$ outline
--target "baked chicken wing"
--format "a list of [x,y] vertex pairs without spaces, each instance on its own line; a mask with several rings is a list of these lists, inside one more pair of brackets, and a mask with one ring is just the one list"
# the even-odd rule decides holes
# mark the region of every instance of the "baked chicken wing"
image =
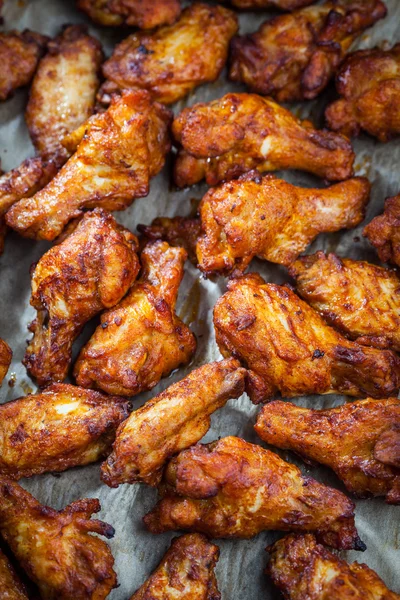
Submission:
[[386,8],[382,0],[332,0],[299,10],[291,14],[278,16],[263,23],[257,32],[232,39],[232,49],[230,69],[230,80],[244,82],[252,91],[271,96],[280,102],[291,102],[314,98],[327,86],[352,43],[369,27],[386,15]]
[[326,111],[326,120],[329,128],[349,136],[357,136],[362,129],[382,142],[386,142],[395,137],[400,135],[400,42],[391,49],[386,51],[378,48],[359,51],[352,54],[344,61],[337,75],[336,82],[337,90],[341,98],[330,105]]
[[254,403],[267,401],[279,393],[284,397],[318,394],[340,393],[351,396],[371,396],[375,398],[389,397],[396,394],[400,386],[400,360],[394,352],[362,346],[345,338],[325,323],[318,313],[296,295],[289,287],[266,283],[259,275],[253,274],[231,281],[228,285],[228,290],[218,301],[214,310],[214,321],[217,343],[224,356],[236,356],[248,370],[247,390]]
[[175,181],[178,187],[182,187],[192,185],[205,178],[208,185],[215,185],[221,181],[236,178],[242,174],[253,169],[263,172],[281,169],[295,169],[307,171],[331,181],[347,179],[353,174],[354,153],[346,137],[323,130],[317,131],[309,121],[300,121],[292,113],[270,99],[251,94],[230,93],[219,99],[206,103],[200,103],[184,109],[173,122],[173,135],[180,148],[175,165]]
[[91,338],[81,351],[74,369],[74,374],[79,385],[86,387],[98,388],[108,393],[126,396],[132,396],[154,387],[162,378],[181,365],[188,363],[196,348],[195,338],[191,331],[175,314],[175,306],[180,283],[183,277],[183,268],[187,253],[181,248],[172,248],[165,242],[158,241],[146,246],[141,255],[142,272],[139,280],[134,284],[126,297],[114,308],[102,314],[100,324]]
[[2,382],[6,375],[12,359],[12,352],[10,348],[6,342],[0,338],[0,386]]
[[107,26],[119,26],[124,24],[137,27],[141,29],[151,29],[163,25],[172,24],[179,16],[181,9],[180,0],[151,0],[151,2],[144,0],[77,0],[77,7],[86,13],[96,24]]
[[0,550],[0,596],[1,600],[29,600],[26,589],[22,582],[19,579],[8,559]]
[[400,504],[400,400],[393,398],[382,400],[367,399],[324,410],[316,410],[304,408],[280,401],[274,401],[264,406],[258,416],[255,429],[260,438],[266,442],[279,448],[291,450],[305,458],[321,463],[333,469],[349,491],[360,497],[379,496],[386,496],[386,501],[393,504]]
[[376,217],[363,229],[363,234],[377,250],[379,257],[382,262],[388,262],[400,266],[400,195],[386,199],[383,214]]
[[70,220],[81,215],[83,210],[99,206],[107,210],[122,210],[131,204],[134,199],[148,195],[150,178],[157,174],[162,167],[170,147],[168,128],[171,118],[171,112],[161,104],[153,103],[148,92],[140,90],[124,93],[121,97],[113,99],[109,108],[105,113],[93,115],[72,138],[78,147],[76,151],[50,183],[31,198],[21,200],[10,209],[6,218],[7,224],[23,236],[39,239],[54,240]]
[[162,28],[153,33],[135,32],[119,44],[103,67],[103,73],[106,79],[99,93],[100,102],[107,104],[112,94],[125,89],[147,89],[154,99],[167,104],[172,103],[184,97],[196,87],[204,83],[216,80],[226,63],[230,39],[237,32],[238,26],[236,15],[226,8],[199,3],[194,3],[184,10],[178,22],[171,26]]
[[179,529],[204,533],[212,537],[230,537],[249,538],[264,530],[305,531],[314,531],[321,541],[336,548],[365,550],[365,546],[358,537],[354,522],[354,504],[342,493],[319,483],[311,478],[303,476],[296,466],[284,461],[274,453],[235,437],[227,437],[207,445],[197,445],[183,451],[169,463],[165,475],[165,481],[160,490],[162,497],[154,509],[144,517],[145,524],[152,533],[159,533],[169,530]]
[[41,505],[35,498],[16,483],[1,476],[0,481],[0,533],[29,577],[38,586],[42,600],[104,600],[116,584],[116,575],[113,569],[114,560],[107,544],[98,537],[90,535],[92,532],[110,538],[114,536],[114,530],[110,525],[98,520],[91,520],[91,515],[101,509],[98,499],[82,499],[74,502],[60,511]]
[[270,560],[266,571],[287,600],[399,600],[400,596],[388,589],[378,575],[365,564],[360,564],[356,562],[349,564],[317,542],[313,534],[300,535],[290,534],[267,548],[270,555]]

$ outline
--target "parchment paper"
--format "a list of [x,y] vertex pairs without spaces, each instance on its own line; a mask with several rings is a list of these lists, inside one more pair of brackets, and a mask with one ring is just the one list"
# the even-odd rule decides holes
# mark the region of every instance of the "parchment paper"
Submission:
[[[124,485],[113,491],[100,482],[98,465],[68,470],[59,476],[47,475],[22,480],[21,484],[41,501],[57,509],[80,497],[98,497],[102,506],[100,517],[116,528],[115,538],[110,542],[120,587],[111,593],[110,600],[127,600],[159,563],[174,533],[154,536],[144,529],[141,518],[156,502],[156,491],[143,485]],[[10,232],[6,240],[5,254],[0,258],[0,335],[13,347],[14,359],[0,392],[1,403],[19,397],[36,390],[21,364],[28,336],[27,325],[34,317],[34,310],[29,306],[30,288],[29,268],[47,249],[50,244],[28,241]],[[365,222],[357,229],[342,233],[322,236],[309,248],[308,254],[320,249],[336,252],[340,255],[377,262],[376,253],[361,236],[362,226],[383,210],[384,199],[399,192],[400,141],[381,144],[364,135],[354,142],[357,158],[357,174],[367,175],[374,184]],[[267,558],[264,548],[279,537],[278,533],[264,532],[250,540],[216,541],[222,551],[217,570],[219,588],[225,600],[267,600],[281,597],[263,573]],[[367,545],[366,553],[343,552],[344,559],[368,563],[394,591],[400,592],[400,507],[390,507],[381,499],[356,501],[356,522],[361,537]],[[196,269],[188,264],[179,299],[178,312],[192,328],[198,339],[197,353],[192,363],[161,382],[152,392],[136,396],[133,402],[135,408],[200,365],[220,358],[212,326],[212,308],[225,289],[226,281],[222,278],[213,282],[204,280]],[[95,27],[75,9],[74,0],[6,0],[3,14],[5,21],[1,29],[29,28],[54,37],[63,24],[87,22],[90,26],[90,32],[101,40],[108,56],[116,42],[128,34]],[[149,223],[157,216],[189,215],[206,190],[205,184],[177,192],[170,186],[171,161],[153,181],[149,197],[138,200],[124,212],[115,213],[118,220],[134,231],[138,223]],[[0,155],[4,171],[16,167],[34,151],[22,116],[28,95],[25,89],[0,106]],[[252,430],[257,410],[245,395],[230,402],[213,416],[211,429],[203,441],[211,441],[219,436],[238,435],[251,442],[263,445]],[[354,47],[372,47],[385,41],[392,43],[400,40],[400,5],[397,0],[385,0],[389,10],[388,17],[371,28]],[[231,90],[242,91],[243,87],[227,82],[225,71],[218,82],[204,86],[173,108],[177,113],[183,106],[219,97]],[[332,85],[320,100],[291,107],[301,117],[310,116],[315,123],[321,125],[324,107],[335,94]],[[291,453],[279,452],[283,457],[299,465],[303,471],[320,481],[344,491],[342,484],[330,470],[321,467],[309,468]],[[279,283],[289,280],[284,268],[255,260],[250,267],[268,280]],[[298,404],[315,407],[332,407],[346,400],[339,396],[313,397],[293,400]],[[273,12],[240,14],[241,32],[253,31]],[[307,186],[322,186],[319,180],[301,173],[287,172],[280,175],[291,182]],[[96,320],[86,327],[75,347],[75,353],[93,330]],[[10,378],[15,380],[14,388],[6,384]]]

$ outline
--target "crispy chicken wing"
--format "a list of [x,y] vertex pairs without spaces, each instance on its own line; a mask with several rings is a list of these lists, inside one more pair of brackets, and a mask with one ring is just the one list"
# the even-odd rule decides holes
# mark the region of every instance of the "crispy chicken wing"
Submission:
[[337,75],[336,86],[341,98],[330,105],[326,111],[326,120],[329,128],[349,136],[356,136],[363,130],[376,137],[382,142],[386,142],[395,137],[400,135],[400,42],[391,49],[386,51],[378,48],[359,51],[352,54],[344,61]]
[[301,531],[314,531],[323,542],[336,548],[365,550],[365,546],[358,537],[354,522],[354,504],[342,493],[319,483],[311,478],[303,476],[295,465],[285,462],[276,454],[236,437],[227,437],[207,445],[197,445],[183,451],[168,464],[165,476],[165,482],[161,489],[162,498],[155,507],[144,519],[147,528],[153,533],[179,529],[204,533],[212,537],[234,537],[249,538],[264,530]]
[[148,240],[165,240],[172,246],[177,246],[182,247],[187,251],[189,259],[195,264],[197,263],[196,250],[196,245],[201,232],[201,223],[199,218],[182,217],[178,216],[173,218],[163,217],[157,217],[149,226],[141,224],[137,226],[138,231]]
[[230,398],[237,398],[243,393],[245,370],[241,368],[239,362],[233,359],[227,359],[220,362],[211,363],[194,370],[182,380],[172,385],[131,414],[128,420],[119,427],[111,455],[102,466],[102,480],[111,487],[117,487],[122,483],[144,482],[150,485],[156,485],[160,482],[164,465],[171,456],[201,440],[209,429],[211,414],[225,405]]
[[154,599],[167,600],[175,600],[179,598],[187,600],[220,600],[221,596],[218,590],[214,569],[219,557],[219,547],[209,542],[205,536],[197,534],[187,534],[173,539],[170,547],[158,567],[142,586],[133,595],[130,600],[150,600]]
[[162,28],[153,33],[133,33],[116,47],[112,56],[104,65],[103,72],[106,80],[99,93],[99,101],[107,105],[112,94],[125,89],[147,89],[155,100],[165,103],[172,103],[186,96],[191,90],[204,83],[216,80],[227,60],[229,41],[238,29],[237,17],[233,12],[225,8],[198,3],[194,3],[184,10],[178,22],[171,26]]
[[365,564],[352,563],[348,564],[316,541],[314,535],[310,534],[302,535],[291,534],[279,540],[267,548],[270,555],[270,560],[266,571],[287,600],[399,600],[400,596],[389,590],[377,574]]
[[344,137],[324,130],[318,131],[307,121],[299,121],[291,112],[269,99],[252,94],[230,93],[219,99],[206,104],[200,103],[184,109],[173,122],[173,133],[176,141],[181,146],[175,165],[175,182],[180,187],[191,185],[205,178],[208,185],[215,185],[221,181],[235,178],[250,170],[269,171],[281,169],[297,169],[307,171],[331,181],[347,179],[353,174],[354,153],[348,140]]
[[386,15],[387,11],[382,0],[330,0],[321,4],[295,11],[291,14],[278,16],[263,23],[257,32],[232,39],[232,49],[230,71],[230,80],[243,82],[254,92],[271,96],[280,102],[289,102],[315,98],[326,87],[336,71],[346,52],[357,37],[367,28]]
[[367,399],[324,410],[316,410],[304,408],[280,401],[274,401],[264,406],[258,416],[255,429],[260,438],[269,444],[285,449],[292,450],[306,459],[311,459],[332,468],[350,491],[359,497],[378,496],[386,496],[386,501],[393,504],[400,504],[400,400],[393,398],[382,400]]
[[386,199],[383,214],[376,217],[363,229],[363,234],[377,250],[379,257],[382,262],[390,262],[400,267],[400,195]]
[[318,394],[340,393],[351,396],[371,396],[375,398],[387,397],[396,394],[400,386],[400,360],[394,352],[362,346],[343,337],[325,323],[317,313],[286,286],[267,284],[259,275],[253,274],[231,281],[228,285],[228,290],[218,301],[214,310],[214,322],[216,333],[216,340],[223,355],[236,357],[249,369],[247,390],[254,403],[270,400],[279,392],[284,397]]
[[0,387],[2,382],[6,375],[12,359],[12,352],[10,348],[6,342],[0,338]]
[[0,596],[1,600],[28,600],[28,596],[25,587],[19,579],[8,559],[0,550]]
[[31,579],[37,584],[43,600],[104,600],[116,584],[116,575],[113,569],[114,560],[107,544],[98,537],[89,534],[93,532],[111,538],[114,534],[114,530],[110,525],[98,520],[91,520],[91,515],[101,509],[98,499],[82,499],[74,502],[60,511],[41,505],[35,498],[16,483],[2,477],[0,481],[0,533],[9,545],[16,558]]
[[107,210],[122,210],[131,204],[134,199],[148,195],[150,178],[158,173],[162,167],[170,147],[168,128],[171,118],[170,110],[160,104],[152,102],[149,93],[141,90],[127,92],[112,101],[106,113],[93,115],[72,139],[79,144],[76,152],[47,186],[31,198],[22,200],[12,207],[6,217],[7,224],[24,236],[39,239],[54,240],[70,220],[82,214],[82,210],[100,206]]
[[77,0],[77,7],[86,13],[96,24],[107,26],[119,26],[125,24],[131,26],[135,26],[141,29],[151,29],[163,25],[170,25],[178,18],[181,10],[180,0],[151,0],[151,2],[144,0]]
[[142,274],[126,297],[114,308],[102,314],[100,324],[91,338],[81,351],[74,369],[74,374],[79,385],[98,388],[110,393],[126,396],[132,396],[154,387],[162,378],[181,365],[188,363],[196,348],[195,338],[191,331],[175,314],[175,306],[180,283],[183,277],[183,268],[187,253],[181,248],[172,248],[165,242],[158,241],[146,246],[141,254]]

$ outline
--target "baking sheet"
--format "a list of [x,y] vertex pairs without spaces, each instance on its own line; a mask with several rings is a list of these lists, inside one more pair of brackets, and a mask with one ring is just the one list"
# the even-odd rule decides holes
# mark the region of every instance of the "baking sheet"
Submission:
[[[21,484],[42,502],[58,509],[80,497],[98,497],[103,507],[99,517],[115,526],[116,534],[110,543],[120,586],[109,595],[110,600],[126,600],[143,582],[160,561],[174,533],[155,536],[145,531],[141,518],[156,502],[156,491],[143,485],[124,485],[113,491],[100,482],[98,465],[70,470],[57,476],[51,474],[22,480]],[[29,305],[30,289],[29,266],[40,258],[50,244],[26,240],[12,233],[7,236],[4,255],[0,259],[0,335],[13,347],[14,359],[0,392],[0,401],[5,402],[36,390],[21,364],[28,335],[27,326],[35,314]],[[343,552],[344,559],[368,563],[394,591],[400,592],[400,508],[387,506],[382,499],[357,501],[356,522],[361,538],[368,545],[365,553]],[[266,562],[265,547],[280,536],[274,532],[264,532],[252,540],[216,541],[222,550],[217,570],[218,583],[223,599],[237,600],[245,598],[263,600],[281,597],[263,573]],[[198,339],[198,348],[194,362],[164,380],[151,392],[134,397],[135,408],[198,366],[220,358],[212,326],[212,307],[225,289],[226,281],[222,278],[212,282],[204,280],[195,268],[189,265],[179,294],[178,313],[192,328]],[[115,42],[125,36],[120,33],[91,26],[88,20],[74,8],[74,0],[6,0],[3,14],[5,21],[1,29],[29,28],[54,37],[65,23],[88,23],[92,34],[101,40],[108,56]],[[365,135],[355,142],[357,174],[367,175],[374,185],[365,223],[382,211],[384,199],[399,192],[400,141],[381,145]],[[203,184],[177,193],[170,184],[170,162],[152,182],[149,197],[138,200],[124,212],[114,213],[119,221],[134,231],[138,223],[149,223],[157,216],[188,215],[207,189]],[[27,91],[19,91],[11,100],[0,104],[0,155],[4,171],[15,167],[34,153],[23,118]],[[203,441],[210,441],[224,435],[238,435],[251,442],[262,444],[253,431],[257,409],[244,394],[240,399],[231,401],[213,416],[211,429]],[[321,249],[337,252],[341,256],[377,261],[376,254],[361,236],[362,224],[358,229],[343,233],[322,236],[309,248],[308,253]],[[397,0],[385,0],[389,10],[387,18],[368,31],[355,47],[372,47],[385,41],[400,42],[400,5]],[[186,105],[219,97],[231,90],[243,90],[242,86],[229,83],[224,72],[219,82],[201,87],[174,108],[176,112]],[[294,106],[293,111],[301,117],[309,116],[317,124],[321,124],[324,107],[335,92],[332,87],[317,101]],[[290,453],[279,453],[319,481],[345,491],[343,486],[329,469],[308,467]],[[283,268],[255,260],[250,267],[267,279],[279,283],[289,280]],[[293,400],[304,406],[329,407],[344,403],[341,396],[314,397]],[[241,32],[254,31],[271,13],[240,14]],[[320,181],[304,174],[284,172],[283,178],[300,185],[322,185]],[[89,323],[75,346],[75,353],[93,330],[96,322]],[[11,379],[15,381],[13,388],[6,384]]]

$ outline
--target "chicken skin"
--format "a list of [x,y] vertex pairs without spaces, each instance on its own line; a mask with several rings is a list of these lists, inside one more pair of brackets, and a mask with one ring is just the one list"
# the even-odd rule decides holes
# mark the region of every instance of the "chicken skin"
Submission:
[[85,323],[102,310],[115,306],[125,295],[135,280],[140,268],[138,257],[135,251],[138,246],[137,238],[126,229],[116,223],[112,215],[100,209],[86,213],[74,232],[60,244],[54,246],[39,260],[32,274],[32,289],[31,304],[37,311],[37,316],[29,328],[34,334],[27,348],[23,363],[32,377],[36,379],[40,387],[52,382],[63,381],[67,376],[71,360],[73,342],[81,331]]
[[386,496],[386,502],[393,504],[400,504],[400,401],[395,398],[380,400],[367,399],[324,410],[316,410],[303,408],[281,401],[274,401],[264,406],[258,416],[255,429],[260,438],[266,442],[279,448],[291,450],[307,459],[321,463],[333,469],[349,491],[359,497]]
[[171,118],[170,110],[160,104],[152,102],[147,91],[130,91],[113,100],[105,113],[94,115],[69,139],[69,143],[76,142],[77,150],[48,185],[32,197],[16,203],[8,212],[6,218],[7,224],[23,236],[38,239],[54,240],[62,231],[69,221],[81,215],[83,210],[99,206],[107,210],[122,210],[131,204],[134,199],[148,195],[150,178],[157,174],[164,164],[165,157],[170,147],[168,128]]
[[376,217],[364,228],[363,235],[368,238],[369,242],[375,247],[382,262],[387,262],[400,266],[400,195],[386,199],[383,214]]
[[126,297],[114,308],[102,314],[100,324],[91,338],[81,351],[73,371],[78,385],[100,389],[108,393],[126,396],[132,396],[146,390],[152,389],[159,381],[181,365],[188,363],[196,350],[196,340],[189,328],[175,315],[175,307],[180,283],[183,277],[184,262],[187,256],[184,249],[170,247],[166,242],[158,241],[146,246],[141,255],[142,272],[140,278],[134,285]]
[[263,23],[257,32],[236,37],[232,40],[232,49],[229,79],[245,83],[254,92],[271,96],[279,102],[292,102],[315,98],[324,90],[335,73],[350,46],[366,29],[388,13],[382,0],[330,0],[321,4],[301,9],[287,15],[278,16]]
[[170,386],[166,390],[147,402],[132,414],[118,429],[113,451],[101,468],[103,481],[112,488],[122,483],[144,482],[150,485],[156,485],[160,483],[163,468],[168,458],[198,442],[208,432],[211,414],[224,406],[229,399],[238,397],[244,392],[244,383],[245,371],[235,359],[228,359],[205,365],[193,371],[181,381]]
[[170,530],[179,529],[204,533],[212,537],[250,538],[264,530],[301,531],[313,531],[322,542],[339,549],[353,549],[364,550],[365,546],[358,537],[354,522],[354,504],[342,493],[319,483],[311,478],[303,476],[296,466],[286,462],[274,453],[235,437],[227,437],[207,445],[197,445],[183,451],[169,463],[165,475],[165,481],[160,490],[162,497],[156,507],[143,518],[147,527],[153,534]]
[[175,165],[175,183],[180,188],[194,184],[205,178],[208,185],[215,185],[221,181],[233,179],[254,168],[261,172],[283,169],[293,169],[304,170],[331,181],[338,181],[349,178],[353,173],[354,154],[347,138],[324,130],[317,131],[309,121],[300,121],[291,112],[269,99],[252,94],[230,93],[219,99],[208,103],[200,103],[185,109],[175,118],[172,129],[174,137],[180,147]]
[[1,600],[29,600],[25,587],[19,579],[8,559],[0,550],[0,596]]
[[192,90],[204,83],[217,80],[227,60],[230,39],[238,30],[237,16],[226,8],[199,3],[194,3],[184,10],[178,22],[171,26],[162,28],[153,33],[138,32],[132,34],[118,45],[112,56],[104,65],[103,72],[106,80],[99,93],[99,101],[108,105],[111,95],[125,89],[147,89],[155,100],[168,104],[172,103],[184,97]]
[[25,115],[27,124],[35,149],[44,160],[55,159],[61,166],[70,155],[62,144],[63,138],[76,129],[92,115],[99,83],[98,74],[103,57],[100,43],[88,34],[85,27],[76,25],[68,27],[48,45],[48,53],[40,62],[30,90],[30,96]]
[[351,339],[355,339],[358,343],[380,348],[388,347],[400,352],[400,280],[395,271],[374,265],[367,262],[340,258],[334,254],[325,255],[322,251],[313,255],[301,257],[290,266],[289,273],[296,279],[297,291],[327,322]]
[[400,42],[391,49],[386,51],[379,48],[359,51],[352,54],[344,61],[337,75],[336,82],[337,90],[341,98],[330,105],[326,111],[326,120],[329,128],[348,136],[357,136],[362,129],[382,142],[386,142],[400,135]]
[[12,352],[10,348],[6,342],[0,338],[0,387],[6,375],[12,359]]
[[141,29],[151,29],[164,25],[171,25],[179,16],[181,11],[180,0],[152,0],[150,3],[142,0],[77,0],[77,7],[88,15],[95,23],[105,26],[118,26],[125,25],[137,27]]
[[214,310],[214,322],[217,343],[223,356],[236,356],[248,370],[247,391],[254,403],[267,401],[279,394],[288,398],[301,395],[338,393],[350,396],[370,396],[374,398],[388,397],[396,394],[400,386],[400,360],[392,350],[380,350],[360,345],[343,337],[325,323],[318,313],[296,295],[289,287],[266,283],[259,275],[252,274],[231,281],[228,285],[228,290],[218,301]]
[[214,569],[219,557],[219,547],[209,542],[205,536],[197,534],[188,534],[173,539],[170,547],[158,567],[145,583],[133,595],[130,600],[149,600],[153,599],[174,600],[181,598],[188,600],[220,600],[221,596],[218,590]]
[[91,536],[91,532],[111,538],[114,534],[114,529],[109,525],[99,520],[91,520],[91,515],[101,509],[98,499],[82,499],[74,502],[60,511],[41,505],[35,498],[16,483],[1,476],[0,481],[0,533],[29,577],[38,586],[42,600],[104,600],[116,584],[116,575],[113,569],[114,560],[107,544],[98,537]]
[[196,247],[201,231],[201,222],[199,218],[182,217],[178,216],[173,218],[165,217],[157,217],[150,225],[138,224],[137,229],[145,239],[153,241],[158,240],[166,240],[171,246],[175,246],[183,247],[186,251],[191,262],[197,264]]

